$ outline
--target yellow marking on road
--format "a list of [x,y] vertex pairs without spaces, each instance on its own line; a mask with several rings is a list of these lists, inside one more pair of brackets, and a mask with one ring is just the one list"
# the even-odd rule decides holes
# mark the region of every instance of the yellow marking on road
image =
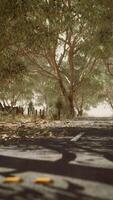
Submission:
[[21,183],[23,181],[22,178],[21,178],[17,176],[13,177],[7,177],[2,181],[5,183]]
[[38,184],[48,184],[53,183],[53,179],[48,177],[40,177],[36,179],[33,181],[33,183]]

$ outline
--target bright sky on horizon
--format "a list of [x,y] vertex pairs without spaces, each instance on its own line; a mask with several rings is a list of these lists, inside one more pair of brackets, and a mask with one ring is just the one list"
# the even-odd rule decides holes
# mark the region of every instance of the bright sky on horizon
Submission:
[[109,117],[113,116],[113,111],[109,105],[105,102],[102,104],[103,103],[100,104],[95,108],[92,107],[88,112],[87,110],[88,116],[95,117]]

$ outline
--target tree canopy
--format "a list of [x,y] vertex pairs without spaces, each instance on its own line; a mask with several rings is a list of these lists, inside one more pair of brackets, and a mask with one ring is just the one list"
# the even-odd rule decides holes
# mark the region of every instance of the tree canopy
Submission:
[[[98,82],[94,77],[96,67],[103,66],[103,73],[105,73],[104,67],[106,67],[111,74],[112,72],[112,60],[113,38],[113,12],[112,14],[113,4],[112,0],[107,1],[101,0],[45,0],[0,0],[0,57],[1,61],[0,70],[1,75],[0,80],[2,84],[8,84],[11,91],[18,87],[18,80],[24,81],[24,75],[29,77],[28,80],[33,76],[39,77],[40,75],[42,81],[48,85],[52,84],[53,88],[49,87],[53,92],[54,84],[55,82],[59,86],[55,89],[60,91],[60,95],[68,110],[67,116],[74,117],[76,111],[77,99],[83,94],[85,89],[87,94],[94,93],[96,87],[100,88],[99,79],[98,77]],[[38,88],[38,77],[35,83]],[[30,89],[29,84],[25,86]],[[33,88],[31,86],[31,94]],[[42,83],[42,88],[45,87]],[[88,101],[87,97],[84,98]],[[100,73],[98,70],[98,76]]]

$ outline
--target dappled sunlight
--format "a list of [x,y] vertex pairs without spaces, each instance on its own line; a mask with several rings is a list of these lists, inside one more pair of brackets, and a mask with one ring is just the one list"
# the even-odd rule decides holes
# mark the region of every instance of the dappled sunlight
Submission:
[[33,0],[0,0],[0,200],[103,200],[113,200],[113,30],[113,0]]

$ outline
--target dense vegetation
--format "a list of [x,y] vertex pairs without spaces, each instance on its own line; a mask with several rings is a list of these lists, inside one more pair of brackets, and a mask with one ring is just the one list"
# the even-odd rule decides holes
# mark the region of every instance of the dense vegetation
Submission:
[[113,13],[113,0],[103,0],[31,0],[0,0],[0,99],[2,106],[9,106],[13,107],[20,102],[29,103],[34,97],[36,100],[38,105],[45,105],[47,113],[55,118],[65,117],[72,118],[77,115],[82,116],[84,110],[96,105],[100,102],[105,100],[113,107],[113,89],[112,85],[113,65]]

